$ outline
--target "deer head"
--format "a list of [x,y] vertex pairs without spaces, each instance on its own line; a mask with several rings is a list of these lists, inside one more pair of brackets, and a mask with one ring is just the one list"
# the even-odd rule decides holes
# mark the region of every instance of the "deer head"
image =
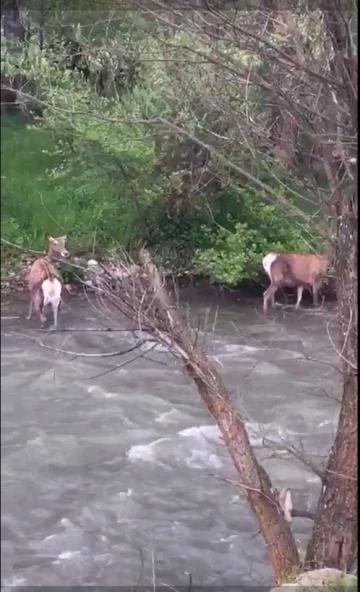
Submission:
[[49,235],[45,235],[49,246],[47,255],[51,258],[66,258],[70,255],[65,246],[67,236],[65,235],[55,238]]

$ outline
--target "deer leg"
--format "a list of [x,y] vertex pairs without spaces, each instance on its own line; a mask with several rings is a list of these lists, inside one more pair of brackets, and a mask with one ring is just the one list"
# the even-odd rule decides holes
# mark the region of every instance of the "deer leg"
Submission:
[[300,304],[302,300],[304,288],[303,286],[298,286],[297,289],[297,299],[295,307],[297,310],[300,306]]
[[53,324],[52,328],[55,329],[57,328],[58,310],[56,306],[53,309]]
[[60,307],[60,302],[56,303],[55,302],[52,306],[53,310],[53,329],[57,329],[58,317],[58,315]]
[[31,293],[30,297],[29,314],[28,312],[27,320],[30,320],[33,312],[33,307],[34,303],[33,302],[33,296]]
[[273,306],[275,305],[275,294],[278,289],[279,285],[276,283],[271,283],[268,289],[264,292],[263,297],[263,309],[264,313],[266,313],[268,309],[268,304],[270,299]]
[[44,312],[44,308],[43,307],[39,307],[38,311],[40,319],[41,325],[42,328],[45,325],[46,321],[46,316]]
[[40,318],[41,326],[45,325],[46,320],[46,316],[44,312],[43,300],[42,293],[39,291],[34,294],[34,307]]
[[319,302],[319,293],[321,286],[321,281],[315,281],[312,287],[313,295],[313,300],[314,306],[318,306]]

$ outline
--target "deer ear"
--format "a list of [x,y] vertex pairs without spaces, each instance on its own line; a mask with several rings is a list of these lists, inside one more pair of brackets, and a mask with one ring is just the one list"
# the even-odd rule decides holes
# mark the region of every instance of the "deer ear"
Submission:
[[60,237],[64,242],[67,240],[67,235],[64,235]]
[[55,240],[51,235],[47,234],[46,233],[45,237],[48,242],[53,243],[55,242]]

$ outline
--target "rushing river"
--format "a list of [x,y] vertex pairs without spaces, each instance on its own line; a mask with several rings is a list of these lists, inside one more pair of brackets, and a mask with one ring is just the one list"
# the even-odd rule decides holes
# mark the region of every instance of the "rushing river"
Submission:
[[[94,331],[40,332],[37,319],[26,321],[27,303],[4,297],[2,305],[1,380],[2,494],[2,586],[45,585],[148,586],[152,591],[154,578],[157,585],[187,586],[191,574],[193,585],[229,586],[250,584],[269,585],[273,584],[266,549],[255,521],[235,485],[236,475],[213,421],[204,408],[193,385],[174,361],[159,348],[111,373],[111,367],[137,356],[136,350],[122,358],[98,357],[94,354],[126,349],[135,342],[130,331]],[[295,507],[314,510],[319,486],[318,477],[284,451],[283,440],[305,450],[319,464],[330,447],[337,421],[339,388],[338,374],[330,363],[336,358],[328,339],[326,325],[333,314],[330,305],[321,310],[278,308],[265,318],[261,311],[261,301],[221,299],[195,290],[184,290],[181,295],[182,306],[188,306],[194,324],[206,325],[206,348],[209,356],[222,373],[236,406],[246,417],[251,440],[277,488],[291,487]],[[103,318],[85,298],[68,298],[59,318],[62,328],[103,328],[114,323]],[[292,528],[300,544],[307,540],[311,527],[310,520],[293,518]],[[42,344],[87,356],[66,355],[38,344]],[[264,436],[274,443],[264,448]]]

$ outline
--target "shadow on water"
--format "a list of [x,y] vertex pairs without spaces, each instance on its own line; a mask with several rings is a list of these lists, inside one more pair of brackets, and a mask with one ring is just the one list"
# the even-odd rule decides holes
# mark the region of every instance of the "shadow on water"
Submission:
[[[194,585],[272,584],[265,546],[255,523],[237,489],[222,478],[237,479],[212,419],[207,415],[191,383],[160,347],[111,373],[109,369],[138,355],[135,351],[120,357],[96,357],[100,353],[126,350],[135,342],[130,331],[79,331],[39,332],[37,319],[26,321],[27,300],[5,300],[2,305],[2,584],[13,585],[151,585],[154,567],[158,584],[186,586],[191,572]],[[218,298],[200,290],[181,290],[181,310],[203,329],[200,340],[223,375],[232,395],[235,406],[245,415],[251,441],[277,487],[291,487],[295,505],[307,510],[315,506],[319,483],[312,471],[288,455],[284,442],[303,448],[320,465],[334,435],[338,411],[339,375],[331,364],[336,357],[329,343],[326,326],[333,314],[331,308],[294,310],[290,308],[273,310],[266,319],[261,313],[261,300]],[[86,299],[67,297],[60,319],[62,328],[124,328],[122,323],[104,319]],[[310,533],[311,521],[294,518],[293,530],[300,545]],[[69,356],[56,350],[70,350]],[[35,339],[52,348],[45,349]],[[264,437],[272,443],[264,446]]]

